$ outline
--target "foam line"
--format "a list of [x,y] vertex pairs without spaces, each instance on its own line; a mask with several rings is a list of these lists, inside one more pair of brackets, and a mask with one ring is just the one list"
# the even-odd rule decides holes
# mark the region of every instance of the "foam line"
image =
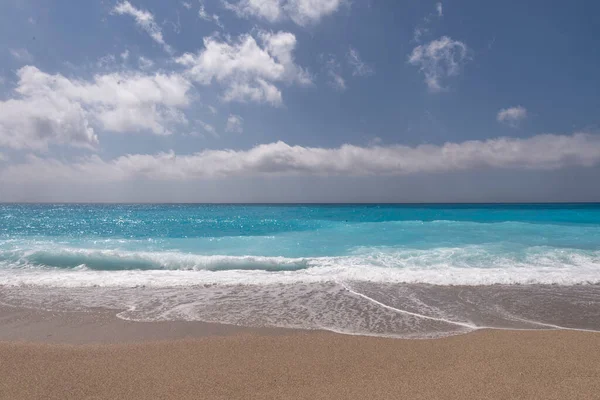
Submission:
[[343,282],[337,282],[342,286],[348,291],[353,294],[380,306],[384,308],[395,312],[413,316],[419,318],[461,326],[472,330],[481,329],[478,326],[466,323],[440,318],[432,317],[396,308],[385,304],[352,289],[347,285]]
[[[474,330],[486,329],[503,330],[529,331],[535,329],[521,328],[507,328],[488,326],[479,326],[440,318],[432,317],[396,308],[385,304],[352,289],[348,285],[343,282],[336,282],[353,294],[367,300],[384,308],[392,311],[425,319],[452,324]],[[599,333],[600,331],[596,330],[580,328],[574,328],[539,322],[521,318],[511,315],[512,320],[519,321],[556,330],[577,331],[595,333]]]
[[[592,332],[596,333],[600,332],[600,331],[590,329],[565,327],[557,325],[539,322],[517,317],[511,314],[511,318],[514,320],[531,324],[549,328],[557,330],[580,331],[585,332]],[[495,328],[489,328],[492,329],[497,329]]]

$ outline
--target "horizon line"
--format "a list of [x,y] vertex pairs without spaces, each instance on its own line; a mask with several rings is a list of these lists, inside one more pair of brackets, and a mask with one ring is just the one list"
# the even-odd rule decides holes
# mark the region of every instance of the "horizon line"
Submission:
[[91,205],[562,205],[571,204],[592,205],[596,204],[600,205],[600,201],[525,201],[471,202],[466,201],[450,202],[309,202],[209,202],[158,202],[102,201],[58,201],[54,202],[50,201],[0,201],[0,205],[21,204],[49,204],[68,204]]

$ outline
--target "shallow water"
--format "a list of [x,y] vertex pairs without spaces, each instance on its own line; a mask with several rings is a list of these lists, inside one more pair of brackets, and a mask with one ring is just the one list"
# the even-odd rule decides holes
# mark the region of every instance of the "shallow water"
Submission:
[[39,308],[80,310],[92,307],[114,308],[121,318],[141,320],[197,320],[255,326],[277,326],[403,337],[439,337],[485,327],[534,329],[547,328],[598,329],[600,310],[600,204],[533,205],[185,205],[36,205],[0,204],[0,300],[5,303]]

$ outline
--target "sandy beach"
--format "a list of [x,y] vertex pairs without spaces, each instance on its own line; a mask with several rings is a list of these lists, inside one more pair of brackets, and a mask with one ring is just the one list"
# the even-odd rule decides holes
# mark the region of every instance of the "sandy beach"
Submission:
[[483,330],[464,335],[432,340],[408,340],[342,335],[333,333],[270,329],[258,330],[198,323],[139,323],[118,320],[107,313],[61,314],[5,308],[0,311],[0,399],[112,399],[117,398],[142,399],[392,399],[598,399],[600,395],[600,334],[570,331],[513,331]]

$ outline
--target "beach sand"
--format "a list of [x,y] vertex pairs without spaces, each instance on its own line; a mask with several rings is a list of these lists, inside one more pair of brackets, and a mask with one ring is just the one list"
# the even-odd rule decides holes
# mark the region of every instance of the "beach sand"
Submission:
[[279,329],[249,329],[202,323],[140,323],[117,320],[109,312],[61,314],[0,307],[0,398],[5,399],[507,399],[600,399],[600,333],[565,331],[511,331],[483,330],[464,335],[432,340],[404,340]]

